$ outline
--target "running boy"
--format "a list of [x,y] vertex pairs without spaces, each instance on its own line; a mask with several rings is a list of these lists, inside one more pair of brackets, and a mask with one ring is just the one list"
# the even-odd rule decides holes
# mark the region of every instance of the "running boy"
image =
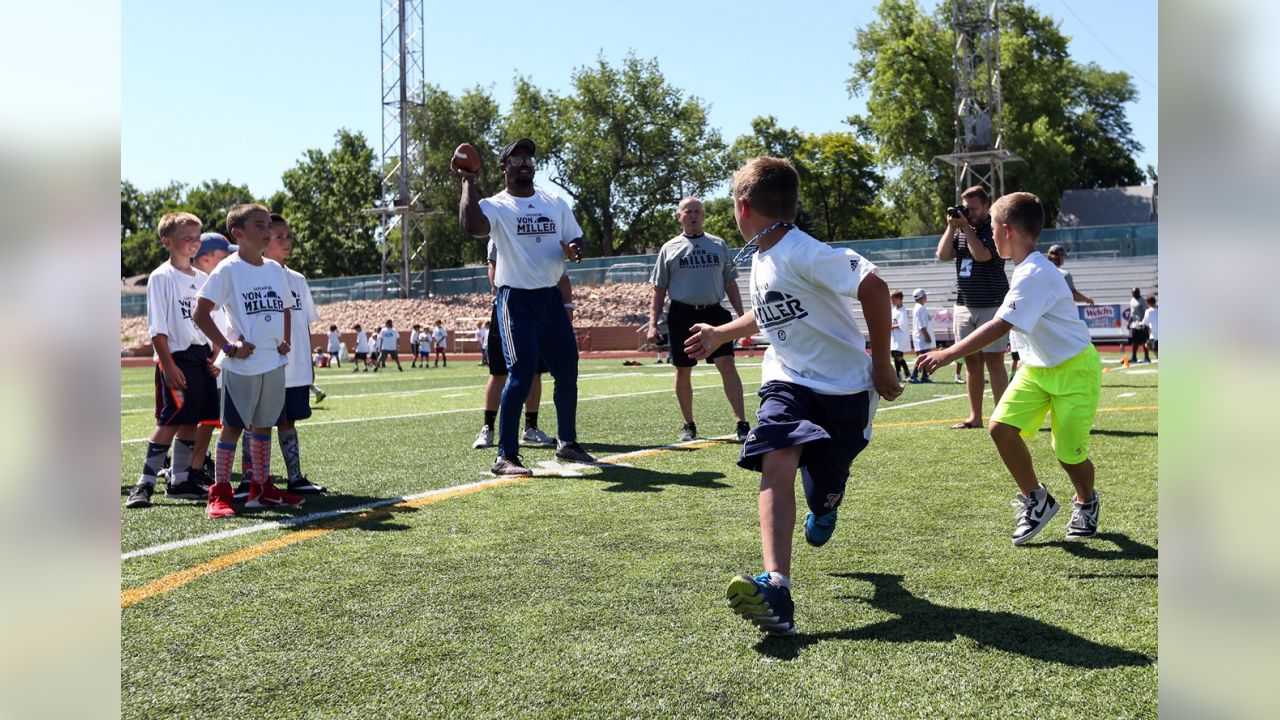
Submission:
[[[227,227],[240,249],[217,266],[199,293],[194,322],[225,354],[222,373],[222,426],[215,453],[215,485],[209,490],[206,514],[212,518],[234,516],[231,468],[237,443],[245,427],[251,429],[248,441],[252,458],[252,483],[246,507],[254,508],[300,505],[302,497],[276,489],[269,481],[271,429],[281,414],[285,396],[285,368],[290,350],[291,318],[285,299],[291,296],[282,266],[262,255],[271,237],[271,217],[266,208],[256,204],[244,204],[233,207],[227,214]],[[218,307],[226,309],[229,334],[238,339],[231,343],[210,315]]]
[[894,366],[899,382],[905,381],[910,375],[910,369],[904,359],[904,352],[911,350],[911,343],[907,328],[910,322],[908,313],[903,304],[904,293],[900,289],[894,291],[890,297],[892,303],[890,347]]
[[917,358],[917,367],[933,370],[979,350],[1011,330],[1011,341],[1022,357],[1022,368],[1003,395],[989,423],[989,431],[1001,457],[1021,492],[1013,502],[1017,520],[1011,540],[1018,546],[1035,537],[1060,508],[1056,500],[1038,480],[1024,438],[1036,435],[1047,413],[1052,412],[1052,441],[1058,460],[1076,489],[1073,513],[1066,532],[1067,540],[1096,536],[1100,504],[1095,488],[1095,470],[1088,453],[1089,434],[1096,415],[1100,392],[1101,364],[1087,327],[1079,317],[1073,297],[1060,271],[1035,248],[1045,218],[1040,200],[1033,194],[1018,191],[1000,198],[992,207],[994,238],[999,256],[1016,262],[1011,286],[995,318],[954,346]]
[[156,426],[150,437],[140,477],[126,500],[125,508],[150,507],[157,476],[176,437],[171,472],[166,484],[166,497],[197,499],[206,496],[202,486],[188,477],[194,458],[197,424],[218,417],[218,400],[209,341],[192,320],[197,294],[208,277],[192,265],[201,243],[201,221],[194,215],[183,211],[163,215],[158,226],[158,235],[170,257],[150,274],[147,287],[148,331],[158,359],[155,375],[156,407]]
[[[799,468],[809,510],[804,523],[804,539],[813,546],[823,546],[832,536],[853,459],[868,445],[879,398],[892,401],[902,393],[890,358],[890,292],[872,263],[852,250],[832,248],[795,227],[799,181],[795,168],[782,158],[759,157],[749,161],[734,174],[732,194],[737,227],[760,248],[752,262],[750,284],[755,311],[718,327],[697,323],[685,346],[690,357],[706,358],[721,345],[763,330],[772,342],[763,359],[758,423],[745,440],[738,465],[762,473],[759,505],[764,571],[753,578],[740,574],[729,583],[727,597],[734,611],[771,635],[795,634],[790,576],[792,536],[796,520],[794,483]],[[867,322],[871,348],[870,358],[848,298],[858,298]]]
[[[921,354],[935,348],[936,344],[933,334],[932,315],[928,309],[926,304],[928,300],[927,292],[922,288],[918,288],[913,291],[913,298],[916,304],[912,312],[913,331],[913,339],[917,357]],[[913,370],[909,379],[909,383],[931,383],[930,372]]]

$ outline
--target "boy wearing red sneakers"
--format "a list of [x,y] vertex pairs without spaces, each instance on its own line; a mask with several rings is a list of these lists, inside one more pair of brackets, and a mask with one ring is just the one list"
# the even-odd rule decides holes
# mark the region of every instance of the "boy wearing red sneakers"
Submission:
[[[279,491],[269,481],[271,430],[279,418],[285,401],[285,368],[290,350],[291,316],[286,298],[292,298],[282,266],[263,255],[271,236],[271,217],[269,211],[257,203],[234,206],[227,214],[227,229],[240,248],[216,267],[199,293],[194,321],[226,355],[222,368],[222,428],[215,451],[215,484],[209,491],[206,513],[211,518],[234,516],[230,476],[237,442],[246,426],[250,431],[248,442],[254,470],[247,508],[290,506],[302,503],[303,497]],[[210,316],[215,307],[226,309],[228,331],[237,341],[231,342]]]

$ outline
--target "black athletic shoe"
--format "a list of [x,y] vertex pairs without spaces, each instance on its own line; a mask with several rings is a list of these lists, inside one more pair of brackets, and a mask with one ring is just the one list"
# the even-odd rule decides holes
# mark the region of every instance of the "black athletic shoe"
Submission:
[[531,470],[521,464],[519,457],[511,459],[502,456],[498,456],[495,460],[491,469],[492,474],[499,476],[530,476],[533,474]]
[[1072,516],[1065,537],[1070,540],[1089,538],[1096,536],[1100,509],[1100,500],[1096,490],[1092,501],[1086,504],[1074,502]]
[[286,492],[301,494],[313,494],[324,493],[327,491],[325,487],[317,485],[309,481],[304,474],[295,479],[289,481],[286,487]]
[[678,442],[690,442],[696,439],[697,433],[696,423],[690,422],[683,425],[681,433],[678,438]]
[[247,500],[250,494],[251,484],[249,481],[241,481],[234,491],[232,498],[233,500],[238,502]]
[[1022,545],[1036,536],[1055,515],[1059,508],[1059,504],[1042,485],[1027,498],[1019,494],[1011,503],[1015,509],[1016,519],[1016,525],[1012,537],[1013,545]]
[[125,508],[143,508],[152,506],[151,498],[155,488],[153,484],[141,483],[137,483],[132,489],[125,504]]
[[576,442],[561,442],[558,447],[555,456],[559,459],[577,463],[592,464],[596,463],[596,459],[588,453]]
[[197,482],[192,480],[189,473],[188,479],[180,483],[176,483],[172,482],[172,478],[166,483],[165,496],[168,498],[179,499],[192,499],[203,500],[207,499],[208,493],[207,488],[202,486]]
[[204,493],[203,497],[207,497],[208,489],[215,483],[207,470],[200,468],[192,468],[188,474],[188,480],[197,484],[203,489]]

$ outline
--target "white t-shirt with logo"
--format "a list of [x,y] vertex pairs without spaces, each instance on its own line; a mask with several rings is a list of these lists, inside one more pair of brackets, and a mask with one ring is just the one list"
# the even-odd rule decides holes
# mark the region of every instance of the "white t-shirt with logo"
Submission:
[[330,353],[336,353],[339,351],[340,341],[340,335],[338,331],[329,331],[328,336],[327,351]]
[[419,343],[416,347],[418,352],[421,354],[427,355],[431,354],[433,342],[431,336],[427,333],[424,332],[420,334]]
[[170,353],[183,351],[194,345],[208,345],[209,341],[201,330],[194,324],[193,315],[199,290],[204,286],[208,276],[197,268],[192,267],[192,275],[172,266],[171,261],[166,261],[149,274],[147,286],[147,318],[149,339],[165,334]]
[[[932,322],[932,316],[926,305],[916,302],[912,311],[913,333],[913,338],[917,352],[934,349],[936,345],[936,339]],[[922,329],[928,329],[928,339],[926,339]]]
[[1019,353],[1023,364],[1032,367],[1054,367],[1077,355],[1091,342],[1088,328],[1081,319],[1069,288],[1056,266],[1038,251],[1032,253],[1014,268],[1010,289],[995,316],[1010,323],[1013,327],[1010,337],[1013,350]]
[[891,351],[908,352],[912,349],[909,332],[910,320],[906,306],[901,307],[891,308],[891,332],[890,337],[891,343],[890,347]]
[[291,293],[291,332],[289,361],[286,367],[286,387],[310,386],[314,378],[314,370],[309,358],[310,348],[310,323],[319,321],[320,317],[305,277],[292,269],[285,268],[286,278]]
[[442,327],[437,327],[432,331],[432,335],[436,349],[446,350],[448,331]]
[[1150,330],[1150,339],[1154,340],[1158,340],[1158,307],[1153,307],[1149,309],[1144,317],[1144,322]]
[[384,328],[379,333],[380,350],[385,351],[396,351],[398,348],[399,331],[394,328]]
[[286,299],[291,297],[283,266],[265,257],[261,266],[245,262],[237,252],[217,265],[199,292],[199,297],[209,300],[226,311],[227,325],[231,332],[228,340],[242,339],[253,344],[255,349],[249,357],[224,358],[223,366],[226,370],[241,375],[258,375],[288,364],[287,356],[279,354],[276,349],[284,339],[284,320],[287,309]]
[[359,330],[356,335],[356,348],[355,352],[360,353],[370,353],[370,347],[367,333],[363,330]]
[[504,191],[480,201],[480,208],[490,223],[490,237],[496,248],[499,261],[496,265],[495,284],[499,287],[530,289],[555,287],[564,272],[565,255],[561,244],[580,238],[583,233],[565,200],[536,188],[531,197],[515,197]]
[[794,227],[774,246],[755,255],[752,262],[750,282],[756,323],[771,343],[763,358],[761,382],[782,381],[804,386],[822,394],[852,394],[873,388],[870,357],[866,354],[866,342],[854,316],[850,298],[856,298],[861,281],[877,269],[870,261],[851,250],[832,248]]

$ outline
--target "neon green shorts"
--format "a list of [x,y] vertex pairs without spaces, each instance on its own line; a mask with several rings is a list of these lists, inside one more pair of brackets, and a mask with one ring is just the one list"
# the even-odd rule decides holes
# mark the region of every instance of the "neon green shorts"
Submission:
[[1032,438],[1042,425],[1046,414],[1051,413],[1053,447],[1059,460],[1068,465],[1081,463],[1088,459],[1088,441],[1099,403],[1101,379],[1101,365],[1099,356],[1093,345],[1089,345],[1077,355],[1055,367],[1020,367],[1004,394],[991,419],[1018,428],[1024,438]]

